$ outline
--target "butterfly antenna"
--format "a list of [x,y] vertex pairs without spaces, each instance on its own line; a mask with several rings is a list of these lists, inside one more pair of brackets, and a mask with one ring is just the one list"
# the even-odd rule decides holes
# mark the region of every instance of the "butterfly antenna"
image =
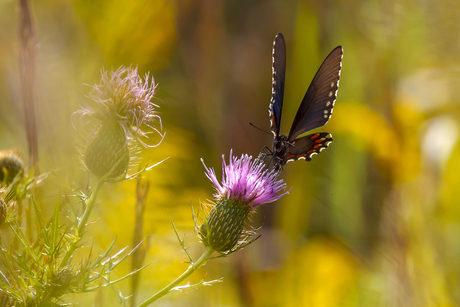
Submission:
[[258,127],[251,123],[249,123],[251,126],[261,131],[270,135],[271,135],[271,133],[264,130]]

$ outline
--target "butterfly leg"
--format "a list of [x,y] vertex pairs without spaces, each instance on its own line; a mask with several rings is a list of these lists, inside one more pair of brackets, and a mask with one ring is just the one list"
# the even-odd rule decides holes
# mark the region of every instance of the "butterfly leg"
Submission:
[[278,157],[273,157],[274,162],[273,169],[278,172],[281,173],[284,169],[283,167],[286,163],[286,159],[282,159]]
[[[259,161],[264,161],[267,156],[268,155],[273,155],[273,152],[266,146],[264,146],[260,152],[256,160]],[[268,151],[268,154],[265,152],[263,151]]]

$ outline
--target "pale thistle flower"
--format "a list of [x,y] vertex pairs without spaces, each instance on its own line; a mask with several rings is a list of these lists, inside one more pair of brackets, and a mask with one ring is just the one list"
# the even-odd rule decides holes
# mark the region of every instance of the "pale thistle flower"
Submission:
[[[113,179],[125,174],[134,153],[129,145],[134,141],[145,147],[153,147],[158,145],[165,136],[154,126],[155,121],[161,128],[161,119],[156,110],[157,106],[152,101],[156,87],[154,80],[147,73],[144,78],[139,76],[137,68],[127,67],[121,67],[117,70],[112,72],[102,71],[101,83],[94,86],[83,109],[75,113],[85,117],[89,117],[98,121],[97,126],[84,148],[84,163],[89,170],[99,177],[106,177]],[[148,136],[149,132],[144,131],[144,126],[162,136],[160,142],[154,145],[149,145],[141,139]]]

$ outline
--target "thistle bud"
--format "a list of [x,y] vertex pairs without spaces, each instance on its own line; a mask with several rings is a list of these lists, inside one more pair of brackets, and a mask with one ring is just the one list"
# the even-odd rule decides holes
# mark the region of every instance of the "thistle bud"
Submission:
[[11,184],[16,176],[22,176],[24,172],[24,165],[21,159],[16,154],[11,151],[0,151],[0,183],[7,185]]
[[55,274],[53,273],[50,284],[51,292],[52,296],[57,297],[58,297],[66,292],[67,290],[71,285],[74,277],[72,271],[66,268],[60,271],[59,271]]
[[252,161],[252,156],[243,155],[239,158],[233,157],[231,151],[228,166],[223,156],[223,179],[221,183],[217,179],[214,169],[208,168],[203,164],[206,170],[206,175],[213,183],[217,191],[215,195],[216,201],[199,229],[198,233],[204,245],[211,248],[220,253],[227,253],[232,252],[240,248],[254,232],[248,231],[245,228],[249,215],[255,211],[258,205],[269,203],[277,200],[289,192],[279,193],[286,188],[286,184],[281,180],[276,180],[280,172],[273,170],[269,171],[263,161],[257,160]]

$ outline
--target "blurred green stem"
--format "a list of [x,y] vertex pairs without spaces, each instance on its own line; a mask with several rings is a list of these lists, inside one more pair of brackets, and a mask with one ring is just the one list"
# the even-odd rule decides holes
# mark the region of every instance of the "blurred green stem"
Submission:
[[206,264],[214,250],[208,246],[199,259],[195,262],[191,263],[187,270],[175,280],[167,286],[145,301],[136,307],[143,307],[147,306],[158,299],[162,297],[168,293],[177,285],[189,276],[194,272],[200,267],[205,264]]
[[66,266],[70,260],[71,257],[83,235],[84,229],[91,213],[93,207],[96,201],[98,193],[105,181],[101,179],[96,181],[95,185],[91,194],[86,201],[86,205],[85,210],[82,216],[78,222],[77,227],[75,231],[75,236],[60,265],[60,269]]
[[97,180],[94,189],[91,194],[87,201],[85,211],[78,224],[78,231],[76,232],[76,236],[80,239],[84,231],[84,229],[88,220],[93,207],[96,201],[98,192],[104,183],[104,181],[102,180]]

